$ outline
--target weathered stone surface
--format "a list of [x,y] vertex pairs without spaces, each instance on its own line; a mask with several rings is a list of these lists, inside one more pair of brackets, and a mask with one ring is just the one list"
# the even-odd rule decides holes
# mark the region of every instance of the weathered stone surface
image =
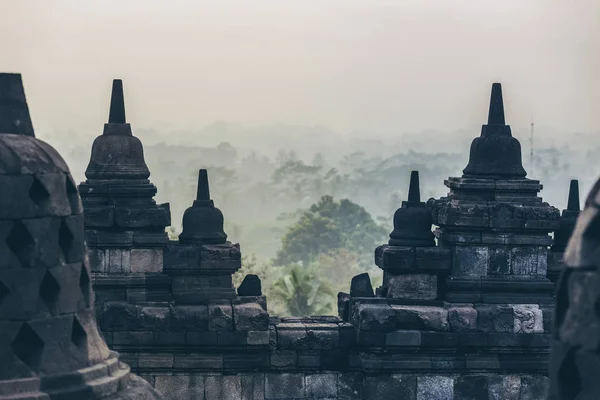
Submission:
[[416,400],[455,400],[454,393],[454,382],[452,378],[444,376],[419,376],[417,379],[417,393]]
[[259,331],[263,330],[268,332],[269,320],[269,315],[261,306],[255,303],[249,303],[245,304],[234,304],[233,307],[234,329],[238,330]]
[[132,273],[161,272],[163,268],[163,248],[143,249],[137,249],[135,248],[131,250],[130,261]]
[[247,334],[247,344],[250,345],[269,345],[270,341],[270,334],[268,330],[263,330],[265,331],[248,331]]
[[525,305],[521,304],[519,305],[512,305],[514,316],[514,333],[544,333],[543,313],[538,305]]
[[370,278],[368,273],[364,273],[353,277],[351,282],[350,293],[350,297],[375,297],[371,283]]
[[238,296],[262,296],[261,282],[260,278],[256,275],[252,274],[247,274],[237,290]]
[[275,373],[265,374],[265,400],[288,399],[304,398],[305,394],[304,374],[297,374],[283,373],[279,374]]
[[207,376],[205,380],[205,400],[237,399],[241,399],[242,390],[241,379],[240,375],[232,375],[230,376]]
[[177,375],[173,376],[167,375],[160,375],[155,377],[155,387],[163,396],[165,400],[195,400],[204,398],[205,385],[203,376],[183,375]]
[[[520,400],[521,386],[521,377],[517,375],[495,376],[491,375],[488,379],[489,400]],[[541,400],[544,397],[540,397]]]
[[342,320],[347,321],[349,320],[350,316],[350,295],[346,293],[341,292],[339,293],[338,294],[338,315]]
[[338,394],[338,375],[330,372],[329,374],[314,374],[306,375],[305,379],[306,397],[308,399],[321,399],[336,398]]
[[233,312],[232,307],[230,303],[224,303],[220,304],[218,303],[208,304],[208,318],[209,316],[208,324],[209,330],[214,331],[220,331],[233,330]]
[[421,300],[432,300],[437,298],[437,276],[424,274],[404,274],[400,275],[391,276],[388,281],[388,286],[387,297],[390,298],[402,299]]
[[478,330],[485,332],[505,332],[507,333],[514,332],[515,326],[515,322],[513,310],[512,306],[494,305],[474,305],[478,313]]
[[465,306],[449,306],[448,309],[448,321],[450,325],[451,330],[457,332],[466,332],[473,331],[477,330],[477,317],[478,313],[473,307]]
[[392,308],[395,314],[395,326],[399,329],[419,329],[441,331],[448,331],[450,326],[448,320],[448,310],[441,307],[419,306],[412,306],[392,305]]
[[454,276],[465,277],[475,277],[475,278],[487,275],[490,259],[489,248],[485,246],[457,246],[454,253],[453,268],[452,273]]
[[351,317],[351,321],[354,326],[361,330],[370,331],[370,330],[379,331],[390,331],[394,329],[395,325],[395,312],[388,304],[364,304],[356,303],[353,308]]
[[366,377],[365,394],[366,398],[371,399],[390,400],[397,399],[416,400],[417,386],[416,377],[408,375],[397,375],[387,376],[383,375],[383,376]]

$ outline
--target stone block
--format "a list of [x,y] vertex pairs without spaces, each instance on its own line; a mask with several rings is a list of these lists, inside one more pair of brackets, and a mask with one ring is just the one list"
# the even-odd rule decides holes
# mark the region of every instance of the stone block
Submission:
[[163,252],[162,248],[154,248],[152,249],[132,249],[130,257],[131,271],[133,273],[162,272],[163,268]]
[[454,393],[455,399],[476,400],[488,400],[488,385],[487,376],[483,375],[458,375],[454,381]]
[[91,272],[98,273],[103,273],[107,272],[107,264],[106,249],[90,248],[88,251],[89,261]]
[[262,373],[254,373],[252,374],[245,374],[241,376],[241,385],[242,391],[241,396],[241,400],[264,400],[265,391],[264,387],[265,381],[265,375]]
[[238,296],[238,297],[231,300],[232,304],[243,304],[254,303],[259,305],[266,311],[268,311],[267,305],[267,301],[266,296]]
[[124,232],[106,231],[97,231],[96,240],[96,247],[129,247],[133,245],[133,232],[129,231]]
[[363,273],[353,277],[351,281],[350,294],[351,297],[373,297],[375,296],[370,279],[369,274],[367,273]]
[[153,332],[149,331],[136,332],[128,331],[120,331],[116,332],[113,332],[113,344],[116,345],[139,346],[149,346],[153,345],[154,337]]
[[233,330],[233,314],[232,307],[230,303],[214,303],[208,305],[208,324],[209,330],[214,331],[220,331]]
[[111,331],[134,331],[142,329],[142,321],[138,313],[137,306],[125,302],[117,301],[106,301],[104,305],[101,324],[102,330]]
[[416,400],[454,400],[454,381],[452,377],[442,376],[419,376],[417,379],[417,391]]
[[324,349],[328,350],[340,347],[339,346],[339,329],[337,324],[306,324],[307,338],[309,342],[309,348],[317,350]]
[[205,400],[220,400],[224,399],[241,400],[242,390],[241,377],[238,375],[210,375],[205,377]]
[[467,306],[450,306],[448,309],[448,319],[450,326],[451,331],[458,332],[469,332],[477,330],[477,311],[473,307]]
[[186,342],[185,332],[160,331],[154,331],[154,340],[153,342],[154,346],[185,346]]
[[245,346],[247,342],[247,331],[217,331],[217,344],[220,346]]
[[476,278],[487,275],[490,259],[489,248],[485,246],[456,246],[454,250],[452,273],[453,276],[462,277],[469,277]]
[[416,265],[416,269],[420,271],[424,271],[449,272],[452,267],[452,252],[450,248],[439,247],[419,247],[415,248]]
[[426,300],[433,300],[437,298],[437,276],[425,274],[402,274],[400,275],[390,276],[387,285],[387,297],[397,299]]
[[533,400],[542,399],[546,398],[547,389],[549,385],[548,377],[540,375],[526,375],[521,377],[521,385],[520,400]]
[[247,334],[247,344],[250,345],[269,345],[270,341],[270,333],[267,329],[267,331],[248,331]]
[[417,330],[397,330],[387,334],[386,339],[386,346],[400,346],[404,347],[421,346],[421,332]]
[[375,264],[385,271],[409,271],[415,269],[415,248],[411,247],[382,245],[378,247],[375,252]]
[[441,307],[392,305],[392,308],[394,312],[395,326],[398,329],[410,329],[442,331],[449,331],[448,310]]
[[514,315],[512,307],[504,305],[487,305],[482,304],[473,306],[477,310],[478,316],[478,330],[482,332],[513,333],[515,324]]
[[162,331],[171,329],[171,314],[170,310],[168,306],[161,307],[139,306],[138,309],[139,314],[142,321],[144,331],[145,330]]
[[185,334],[186,345],[191,346],[213,346],[217,345],[217,332],[213,331],[186,331]]
[[339,292],[337,297],[338,301],[337,300],[338,310],[338,316],[344,321],[348,321],[349,319],[350,296],[349,294],[343,292]]
[[130,250],[126,249],[114,249],[112,248],[107,250],[108,260],[106,270],[107,273],[114,274],[131,273],[130,258]]
[[395,311],[387,304],[368,304],[354,303],[352,308],[351,323],[358,329],[365,331],[379,331],[388,332],[394,329],[395,325]]
[[279,374],[275,373],[267,373],[265,376],[265,400],[296,399],[300,399],[305,398],[305,392],[304,377],[302,373],[283,373]]
[[[521,384],[521,377],[518,375],[491,375],[488,380],[489,400],[520,400]],[[538,398],[543,400],[543,396]]]
[[305,326],[299,323],[282,324],[277,325],[277,345],[278,349],[307,350],[309,342]]
[[296,366],[298,357],[296,351],[292,350],[276,350],[271,352],[271,359],[270,359],[272,367],[281,368],[292,368]]
[[84,214],[84,221],[86,228],[108,228],[112,226],[114,222],[114,210],[113,206],[86,206]]
[[363,398],[364,387],[363,386],[363,377],[362,373],[358,372],[345,372],[338,375],[338,399],[343,400],[362,400]]
[[239,296],[262,296],[261,280],[257,275],[253,274],[247,274],[244,278],[237,291]]
[[492,275],[506,275],[510,274],[511,270],[511,255],[512,253],[510,248],[503,246],[497,247],[490,247],[489,251],[490,255],[489,274]]
[[380,347],[385,346],[386,340],[386,332],[376,331],[368,331],[358,330],[356,333],[356,343],[360,346],[369,346]]
[[209,321],[208,312],[208,305],[172,305],[170,309],[172,330],[197,330],[199,331],[208,330]]
[[547,269],[547,250],[541,247],[530,247],[513,247],[511,250],[511,273],[515,275],[538,275],[538,268],[542,271],[544,276],[545,276]]
[[165,400],[193,400],[204,399],[204,390],[205,392],[204,377],[201,375],[178,375],[174,376],[166,375],[159,375],[155,377],[155,389],[161,393]]
[[238,370],[242,371],[255,370],[265,370],[269,368],[269,353],[265,351],[247,351],[243,352],[230,352],[223,354],[224,362],[223,369],[230,371],[234,371]]
[[333,399],[338,397],[338,391],[337,386],[338,378],[337,374],[310,374],[305,376],[306,399]]
[[223,368],[223,357],[221,354],[209,353],[187,353],[183,354],[174,354],[174,369],[189,369],[212,370],[219,370]]
[[343,349],[347,349],[351,347],[355,344],[356,340],[356,329],[352,324],[348,323],[343,323],[338,325],[339,331],[339,346]]
[[378,376],[367,376],[365,384],[365,398],[369,400],[394,400],[398,399],[409,400],[416,400],[417,386],[416,377],[409,375],[393,375],[389,376],[382,375]]
[[138,364],[139,368],[144,369],[164,368],[167,369],[173,368],[174,357],[172,353],[139,353]]
[[511,305],[514,315],[514,333],[544,333],[543,313],[538,305],[515,304]]
[[349,356],[347,350],[337,349],[331,350],[321,350],[321,366],[322,370],[331,371],[343,371],[348,369],[349,361]]
[[249,303],[245,304],[233,304],[233,312],[234,326],[235,330],[259,331],[261,330],[268,331],[269,323],[269,315],[259,304],[253,303]]
[[304,351],[298,351],[298,367],[303,368],[321,368],[321,355],[320,351],[314,350],[308,350]]

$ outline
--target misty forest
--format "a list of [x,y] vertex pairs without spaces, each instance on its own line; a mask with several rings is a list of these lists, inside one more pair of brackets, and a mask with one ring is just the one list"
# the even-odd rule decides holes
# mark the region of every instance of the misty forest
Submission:
[[[386,139],[369,139],[369,133],[340,134],[324,128],[281,125],[249,128],[223,122],[218,122],[195,131],[177,131],[167,132],[134,127],[134,132],[144,143],[146,161],[152,174],[150,179],[158,188],[157,203],[170,202],[172,221],[168,234],[175,240],[181,231],[181,217],[195,198],[198,168],[208,168],[212,200],[225,215],[225,231],[230,241],[241,244],[244,265],[234,276],[234,286],[238,286],[246,274],[253,273],[261,278],[272,314],[297,316],[336,314],[336,293],[348,290],[352,277],[361,272],[370,272],[375,288],[381,279],[373,260],[374,249],[389,239],[395,210],[406,200],[411,169],[420,171],[422,201],[445,195],[447,191],[443,183],[448,176],[460,175],[467,162],[470,141],[480,132],[425,132]],[[541,180],[545,188],[542,193],[545,200],[560,209],[565,208],[569,179],[580,179],[584,196],[596,177],[591,161],[600,145],[590,137],[577,142],[588,144],[584,147],[574,148],[565,143],[544,141],[543,132],[537,133],[537,144],[532,158],[530,131],[513,133],[522,143],[523,162],[529,177]],[[82,181],[89,158],[91,140],[98,133],[80,134],[52,132],[39,135],[42,139],[51,141],[67,160],[77,181]],[[273,142],[272,137],[280,138],[280,142]]]

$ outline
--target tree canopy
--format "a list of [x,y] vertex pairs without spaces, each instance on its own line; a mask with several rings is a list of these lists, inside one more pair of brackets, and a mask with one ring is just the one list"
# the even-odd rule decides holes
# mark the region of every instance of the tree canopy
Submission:
[[318,203],[312,205],[308,210],[301,214],[298,220],[288,228],[282,239],[282,245],[274,261],[278,265],[300,264],[305,265],[316,261],[319,255],[328,253],[337,249],[349,249],[358,254],[365,260],[371,260],[374,249],[383,242],[387,233],[386,229],[376,223],[370,214],[361,206],[347,199],[337,201],[331,196],[322,196]]

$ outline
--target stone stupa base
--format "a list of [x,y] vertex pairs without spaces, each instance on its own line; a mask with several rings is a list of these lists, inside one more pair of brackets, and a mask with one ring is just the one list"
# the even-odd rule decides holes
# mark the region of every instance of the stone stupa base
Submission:
[[0,400],[94,400],[98,399],[125,400],[157,400],[162,398],[158,392],[154,390],[149,383],[135,375],[131,374],[129,366],[119,362],[117,353],[113,352],[110,358],[103,362],[71,373],[30,378],[0,381]]

